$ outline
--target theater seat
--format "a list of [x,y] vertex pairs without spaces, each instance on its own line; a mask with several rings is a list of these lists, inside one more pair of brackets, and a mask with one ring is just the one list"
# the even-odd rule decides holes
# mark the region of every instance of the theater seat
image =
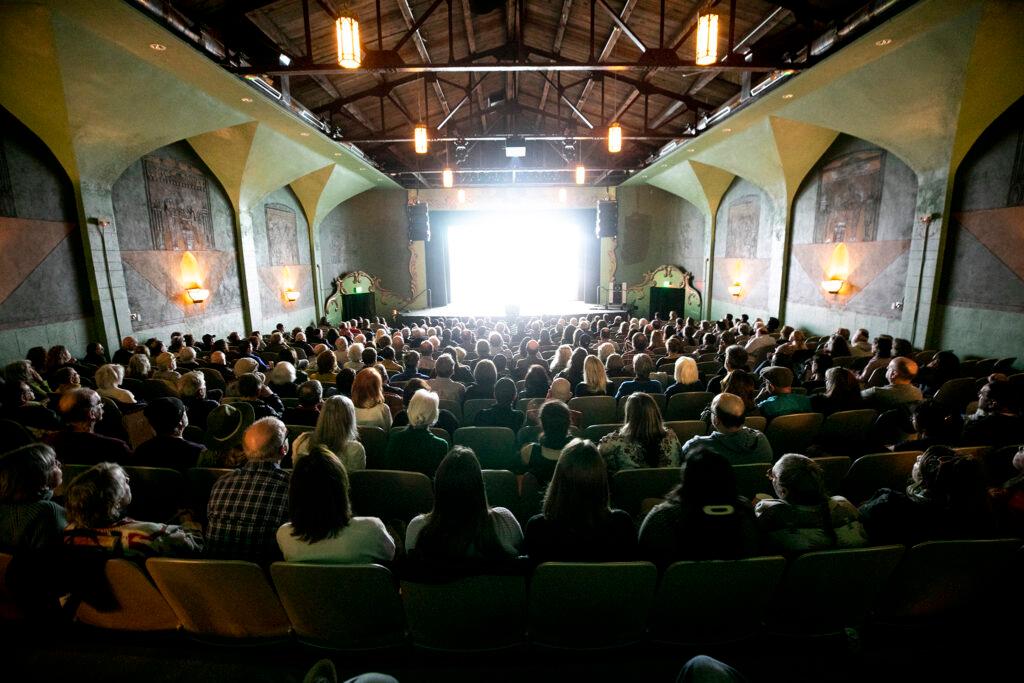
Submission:
[[276,562],[271,567],[273,582],[299,642],[316,646],[344,650],[365,650],[400,646],[406,642],[405,618],[394,577],[388,569],[377,564],[337,565]]
[[431,480],[421,472],[411,472],[367,469],[349,472],[353,513],[360,516],[372,516],[387,521],[396,519],[406,523],[419,514],[430,512],[433,506],[433,494]]
[[464,402],[462,407],[463,417],[460,423],[466,426],[475,426],[475,420],[478,413],[482,410],[497,404],[495,399],[471,399]]
[[483,575],[442,582],[418,582],[402,580],[401,595],[413,644],[418,648],[456,652],[468,652],[498,650],[525,644],[527,595],[525,578],[521,576],[504,576]]
[[146,568],[187,633],[201,638],[263,640],[286,638],[290,632],[290,624],[286,614],[262,570],[257,564],[242,561],[151,558],[146,561]]
[[516,451],[516,435],[511,429],[504,427],[461,427],[455,431],[453,437],[455,445],[460,445],[472,448],[478,459],[482,468],[487,469],[506,469],[517,471],[522,470],[521,461]]
[[851,466],[842,483],[842,495],[855,505],[859,505],[868,499],[880,488],[890,488],[896,490],[903,490],[909,481],[914,464],[921,451],[908,451],[865,455],[852,462]]
[[703,410],[709,406],[714,396],[711,392],[688,392],[674,395],[669,398],[664,414],[664,418],[671,421],[684,420],[694,420],[699,419]]
[[645,637],[646,623],[654,596],[658,572],[653,564],[645,562],[605,563],[552,563],[539,564],[534,573],[530,585],[528,624],[531,641],[535,646],[593,650],[625,646],[641,641]]
[[572,398],[568,403],[569,409],[581,412],[580,427],[585,429],[591,425],[615,422],[616,416],[616,400],[611,396],[586,396]]
[[193,519],[205,527],[207,519],[207,506],[212,488],[216,481],[234,470],[227,468],[190,468],[186,474],[189,506],[193,513]]
[[150,632],[155,631],[172,631],[177,629],[179,620],[156,586],[136,563],[125,559],[113,558],[105,562],[104,573],[115,608],[111,609],[100,609],[84,601],[76,608],[75,621],[103,629]]
[[611,499],[612,507],[621,509],[627,512],[637,521],[641,513],[643,500],[653,498],[663,499],[669,491],[680,483],[680,467],[667,467],[665,468],[650,468],[623,470],[615,473],[611,478]]
[[664,423],[665,427],[670,429],[675,432],[680,445],[684,445],[688,441],[695,436],[705,436],[708,432],[708,426],[703,420],[684,420],[680,421],[668,421]]
[[730,642],[753,636],[762,630],[767,609],[781,581],[787,562],[781,555],[725,561],[691,561],[677,562],[666,568],[654,601],[650,622],[651,636],[655,641],[679,644]]
[[187,488],[185,478],[178,470],[154,467],[123,467],[129,477],[132,494],[132,501],[128,508],[129,515],[135,519],[158,522],[165,522],[173,518],[177,512],[187,506]]
[[773,456],[776,460],[783,455],[791,453],[806,454],[807,449],[814,441],[823,422],[823,415],[819,413],[797,413],[776,417],[768,424],[765,433],[772,447]]

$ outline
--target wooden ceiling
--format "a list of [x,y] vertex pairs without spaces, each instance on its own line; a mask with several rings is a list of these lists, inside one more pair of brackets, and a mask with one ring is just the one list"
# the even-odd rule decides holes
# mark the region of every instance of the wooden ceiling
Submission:
[[[440,186],[440,168],[456,164],[455,142],[434,142],[428,155],[414,155],[410,139],[414,122],[426,121],[433,137],[470,138],[458,160],[459,183],[508,183],[511,177],[502,169],[519,168],[515,183],[571,183],[565,171],[580,161],[589,168],[589,183],[618,184],[669,140],[681,136],[699,120],[768,74],[741,70],[745,57],[762,66],[792,64],[792,57],[828,29],[842,26],[867,0],[703,0],[442,0],[411,36],[406,36],[436,0],[355,0],[346,6],[341,0],[172,0],[171,4],[196,27],[210,33],[251,65],[264,68],[275,87],[328,121],[384,169],[409,187]],[[659,65],[656,47],[675,48],[679,59],[692,62],[697,11],[710,7],[720,15],[719,55],[726,52],[732,30],[731,68],[630,68],[619,71],[551,70],[421,73],[358,70],[300,74],[280,73],[279,54],[289,55],[292,69],[337,63],[333,18],[349,6],[358,15],[364,51],[391,50],[405,37],[397,52],[405,64],[525,62],[638,63],[645,59]],[[620,121],[626,138],[621,154],[610,155],[601,139],[579,140],[568,150],[562,141],[529,141],[526,159],[506,160],[502,141],[472,141],[476,137],[501,137],[509,134],[602,137],[610,121]],[[646,56],[633,37],[648,49]],[[467,173],[488,168],[492,173]]]

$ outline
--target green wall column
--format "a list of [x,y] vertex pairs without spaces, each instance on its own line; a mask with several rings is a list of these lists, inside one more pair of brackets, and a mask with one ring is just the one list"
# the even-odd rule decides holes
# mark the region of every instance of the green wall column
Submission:
[[942,265],[941,254],[948,232],[948,214],[952,198],[952,176],[945,169],[918,174],[919,183],[915,212],[914,226],[909,255],[907,282],[903,308],[904,336],[918,347],[925,347],[934,340],[935,326],[938,316],[938,299]]
[[243,208],[236,214],[236,252],[237,256],[243,319],[246,333],[253,330],[257,321],[262,320],[262,313],[259,290],[260,282],[257,269],[257,260],[253,222],[252,217],[248,209]]

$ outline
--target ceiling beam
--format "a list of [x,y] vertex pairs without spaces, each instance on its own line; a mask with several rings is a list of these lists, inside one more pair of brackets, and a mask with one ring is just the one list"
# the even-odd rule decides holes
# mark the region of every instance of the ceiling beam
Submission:
[[[607,38],[598,58],[598,62],[604,62],[608,60],[622,32],[618,26],[614,26]],[[627,0],[618,16],[620,22],[626,22],[631,15],[639,0]],[[593,79],[589,79],[585,85],[579,97],[577,98],[576,107],[582,109],[593,87]]]
[[[399,10],[402,15],[408,29],[412,34],[412,38],[417,51],[421,59],[425,63],[430,64],[432,61],[428,50],[420,32],[408,0],[395,0]],[[445,116],[449,115],[451,111],[447,102],[442,86],[434,79],[432,84],[435,95]]]
[[[552,48],[552,53],[556,55],[560,54],[561,48],[572,6],[574,0],[563,0],[563,3],[555,36]],[[545,80],[538,108],[543,111],[545,110],[547,101],[551,87],[551,81],[555,76],[554,72],[549,71]]]
[[[469,0],[460,0],[460,3],[465,31],[468,50],[468,54],[475,54],[477,50],[474,25],[471,10],[469,4]],[[486,107],[486,101],[482,90],[477,90],[476,94],[477,102],[480,113],[481,130],[485,129],[487,124],[485,111]],[[469,86],[472,90],[478,82],[475,75],[471,73],[469,76]]]

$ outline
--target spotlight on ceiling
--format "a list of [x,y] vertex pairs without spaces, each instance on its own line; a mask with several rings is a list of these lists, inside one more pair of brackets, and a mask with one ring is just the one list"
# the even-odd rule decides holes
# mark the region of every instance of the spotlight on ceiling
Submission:
[[282,52],[279,56],[279,63],[284,66],[290,66],[291,62],[290,56]]
[[505,151],[506,158],[521,158],[526,156],[526,142],[524,137],[520,136],[511,136],[506,140]]

